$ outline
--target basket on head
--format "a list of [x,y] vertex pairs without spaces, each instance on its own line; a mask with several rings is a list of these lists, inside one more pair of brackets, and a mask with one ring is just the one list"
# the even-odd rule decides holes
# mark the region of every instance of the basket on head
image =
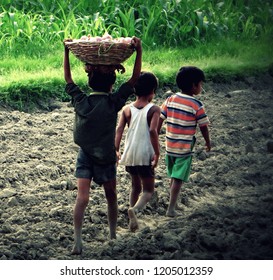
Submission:
[[134,49],[131,44],[111,41],[107,41],[93,42],[81,40],[76,40],[72,41],[68,41],[64,43],[72,53],[80,60],[85,63],[96,65],[116,65],[122,63],[132,55],[134,51]]

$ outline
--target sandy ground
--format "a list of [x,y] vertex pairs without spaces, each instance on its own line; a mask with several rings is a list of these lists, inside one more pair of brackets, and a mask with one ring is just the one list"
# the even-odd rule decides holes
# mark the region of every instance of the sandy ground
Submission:
[[[164,134],[160,135],[162,155],[159,166],[156,170],[156,192],[151,202],[139,217],[140,229],[135,233],[129,232],[127,215],[130,180],[123,167],[118,166],[118,196],[119,208],[117,240],[108,240],[108,229],[106,213],[106,204],[102,188],[92,184],[90,203],[86,212],[83,231],[84,249],[82,256],[70,256],[73,240],[72,211],[76,195],[76,181],[73,175],[78,147],[73,143],[72,132],[74,113],[69,103],[52,102],[49,107],[50,111],[38,111],[34,113],[27,113],[11,110],[2,106],[0,112],[0,137],[1,141],[0,166],[0,259],[175,259],[273,259],[273,154],[269,144],[273,142],[273,78],[267,75],[257,78],[251,77],[243,81],[235,81],[229,84],[206,83],[207,92],[199,97],[204,103],[211,122],[211,135],[213,146],[211,153],[204,152],[204,143],[199,131],[190,182],[184,185],[180,197],[180,203],[183,209],[180,217],[170,218],[165,216],[168,200],[169,180],[166,175],[164,160]],[[161,92],[155,103],[160,105],[166,92]]]

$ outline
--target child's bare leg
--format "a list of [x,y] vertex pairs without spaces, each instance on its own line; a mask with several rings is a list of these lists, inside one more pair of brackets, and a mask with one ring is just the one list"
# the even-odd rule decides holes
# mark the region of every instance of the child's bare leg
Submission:
[[142,178],[143,189],[143,193],[142,194],[138,199],[136,203],[133,207],[130,207],[128,211],[129,221],[129,227],[131,231],[134,231],[138,229],[139,228],[138,221],[136,216],[136,212],[143,209],[150,200],[153,194],[154,190],[154,178]]
[[129,208],[128,211],[129,223],[129,227],[130,231],[134,232],[135,231],[139,228],[138,220],[137,219],[135,210],[133,208]]
[[141,192],[142,188],[141,184],[141,180],[139,176],[137,175],[133,175],[131,174],[132,185],[131,188],[129,199],[130,208],[128,209],[129,225],[129,229],[132,231],[134,231],[138,229],[138,223],[135,211],[133,208],[139,199],[139,196]]
[[87,204],[88,206],[89,196],[90,186],[91,180],[89,179],[83,178],[79,178],[77,182],[78,186],[78,190],[75,207],[74,208],[73,218],[74,222],[74,246],[71,253],[74,254],[81,254],[82,250],[82,229],[84,214]]
[[182,181],[178,179],[174,178],[171,179],[170,192],[170,198],[168,208],[166,214],[167,216],[171,217],[175,217],[177,214],[175,210],[176,209],[177,201],[180,191],[182,185]]
[[131,208],[137,211],[139,211],[143,209],[150,200],[153,194],[153,192],[150,192],[144,191],[139,198],[137,202],[134,207]]
[[129,200],[130,207],[133,207],[136,203],[138,199],[142,189],[141,184],[141,180],[139,176],[135,175],[131,175],[132,185],[130,193]]
[[110,233],[110,237],[111,239],[115,239],[116,237],[117,217],[118,209],[117,202],[116,183],[116,179],[114,179],[103,184],[107,201],[108,213],[108,221]]
[[141,179],[143,187],[143,192],[139,198],[138,199],[136,203],[133,207],[133,209],[138,210],[142,210],[150,200],[154,192],[154,178],[152,177],[143,177]]

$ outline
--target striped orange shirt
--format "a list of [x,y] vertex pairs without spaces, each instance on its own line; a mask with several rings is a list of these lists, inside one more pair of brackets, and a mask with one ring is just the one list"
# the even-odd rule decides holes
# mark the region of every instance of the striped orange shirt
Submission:
[[193,139],[193,137],[196,133],[197,124],[201,127],[209,124],[209,120],[204,109],[202,102],[191,96],[179,92],[174,94],[165,100],[161,107],[161,118],[166,120],[166,150],[167,154],[173,156],[178,157],[191,155],[191,146]]

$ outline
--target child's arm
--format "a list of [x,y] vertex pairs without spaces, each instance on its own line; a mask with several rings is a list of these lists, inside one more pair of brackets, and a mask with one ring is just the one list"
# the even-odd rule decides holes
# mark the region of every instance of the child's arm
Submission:
[[154,156],[152,162],[152,167],[154,168],[157,166],[160,154],[160,150],[158,132],[158,126],[161,112],[160,107],[156,106],[154,106],[154,111],[151,120],[149,130],[151,143],[154,149]]
[[[63,61],[64,67],[64,78],[67,84],[66,85],[65,90],[67,94],[71,96],[71,100],[73,107],[74,105],[75,110],[79,115],[84,116],[90,114],[90,110],[91,110],[87,95],[75,84],[72,78],[70,67],[69,54],[69,50],[65,44],[64,45],[64,63]],[[71,39],[67,39],[68,42]]]
[[203,126],[202,127],[201,125],[200,130],[202,134],[204,139],[205,139],[206,145],[206,150],[208,153],[211,149],[211,146],[209,133],[208,126],[206,125]]
[[141,40],[135,37],[133,37],[132,41],[132,45],[135,47],[136,51],[136,57],[133,72],[131,78],[125,83],[123,83],[116,94],[110,95],[113,103],[115,104],[116,111],[120,111],[121,109],[125,104],[130,95],[134,94],[134,87],[140,75],[141,71],[142,57],[142,53]]
[[121,115],[116,131],[115,141],[115,145],[117,157],[118,161],[120,158],[120,152],[119,152],[121,140],[122,138],[123,132],[127,122],[125,115],[125,113],[126,107],[125,107],[121,114]]
[[159,134],[160,134],[161,128],[164,121],[162,118],[159,118],[157,131],[158,133]]
[[139,38],[135,37],[133,37],[132,42],[133,47],[136,49],[136,55],[134,67],[133,71],[132,76],[127,82],[133,86],[134,86],[139,77],[141,72],[142,58],[142,48],[141,41]]
[[72,83],[74,83],[72,78],[70,66],[69,55],[69,50],[65,44],[64,45],[64,78],[67,84]]

